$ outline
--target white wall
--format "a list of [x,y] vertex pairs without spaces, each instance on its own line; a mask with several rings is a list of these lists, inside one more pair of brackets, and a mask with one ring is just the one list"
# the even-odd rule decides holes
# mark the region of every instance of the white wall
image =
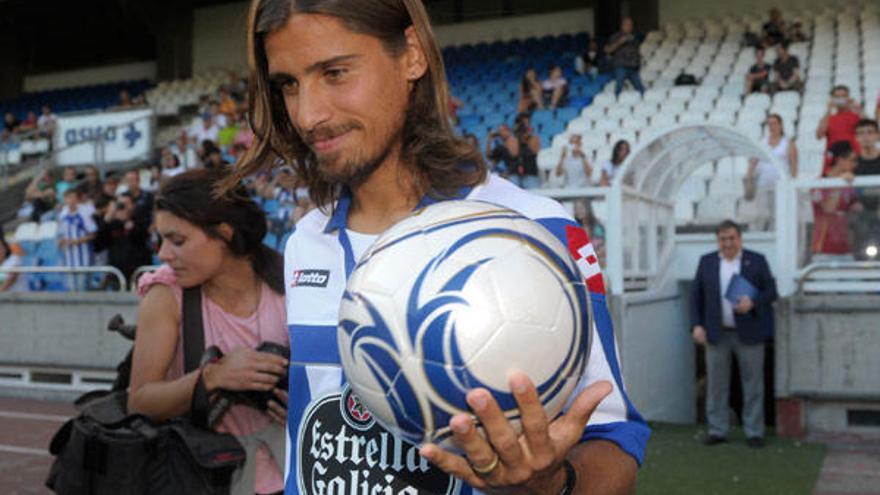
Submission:
[[[194,15],[193,44],[193,74],[211,68],[233,68],[241,70],[246,69],[246,29],[248,2],[241,2],[196,9]],[[436,26],[435,33],[442,46],[539,36],[593,31],[594,17],[592,9],[579,9],[551,13]]]
[[246,49],[246,33],[248,6],[249,2],[239,2],[197,9],[194,12],[193,39],[193,74],[212,68],[235,69],[241,71],[245,70],[247,66]]
[[59,72],[25,76],[24,81],[24,92],[30,92],[97,84],[144,79],[155,80],[157,71],[155,61],[149,61],[81,69]]
[[[769,2],[765,0],[738,0],[723,2],[700,0],[659,0],[659,18],[661,27],[666,22],[688,19],[707,18],[715,18],[730,14],[755,14],[765,17],[770,8],[775,6],[781,9],[784,15],[786,10],[801,10],[805,8],[815,8],[842,2],[833,0],[773,0]],[[848,0],[842,0],[843,4]]]

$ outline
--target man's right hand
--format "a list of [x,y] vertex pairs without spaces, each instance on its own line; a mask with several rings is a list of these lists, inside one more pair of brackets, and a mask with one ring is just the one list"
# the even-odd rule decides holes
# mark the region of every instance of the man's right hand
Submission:
[[707,343],[706,332],[704,327],[700,325],[694,325],[692,332],[692,337],[695,343],[699,345],[706,345]]

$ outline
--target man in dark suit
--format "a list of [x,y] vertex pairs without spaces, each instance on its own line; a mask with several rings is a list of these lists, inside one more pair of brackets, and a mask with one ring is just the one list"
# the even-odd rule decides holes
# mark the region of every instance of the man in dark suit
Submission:
[[[743,422],[748,445],[761,448],[764,444],[764,413],[763,409],[764,391],[764,343],[773,333],[773,313],[772,304],[777,298],[776,286],[765,257],[758,253],[742,248],[741,228],[734,221],[726,220],[717,227],[716,232],[719,249],[702,257],[693,283],[691,297],[691,318],[693,339],[697,344],[706,346],[707,391],[706,408],[709,432],[703,443],[713,445],[726,441],[729,424],[729,394],[731,355],[735,354],[741,375],[743,395]],[[731,280],[738,274],[756,289],[755,297],[741,296],[734,303],[724,298]]]

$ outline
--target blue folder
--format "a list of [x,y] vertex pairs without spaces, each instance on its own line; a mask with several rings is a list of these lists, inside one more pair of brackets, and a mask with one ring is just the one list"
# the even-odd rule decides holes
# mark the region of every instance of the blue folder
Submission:
[[753,301],[758,293],[757,288],[745,278],[738,274],[734,274],[728,286],[724,297],[733,304],[736,305],[740,297],[745,296]]

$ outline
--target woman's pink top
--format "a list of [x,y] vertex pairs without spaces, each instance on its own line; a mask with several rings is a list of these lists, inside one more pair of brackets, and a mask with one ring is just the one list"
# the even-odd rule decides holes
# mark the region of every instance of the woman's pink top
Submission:
[[[276,293],[263,282],[258,311],[247,317],[240,317],[226,313],[208,297],[202,297],[202,310],[206,348],[215,344],[225,355],[239,348],[255,349],[261,342],[270,341],[287,346],[289,342],[286,327],[286,310],[284,296]],[[233,405],[215,426],[217,431],[243,436],[265,429],[272,421],[269,416],[253,408],[243,405]],[[265,445],[257,449],[255,493],[273,493],[283,490],[283,477],[278,465],[285,461],[280,459],[276,464]],[[164,265],[156,271],[144,275],[139,279],[138,290],[142,297],[154,284],[162,284],[172,289],[175,299],[182,311],[182,291],[171,268]],[[184,366],[182,339],[179,339],[176,353],[167,374],[168,381],[183,377]],[[179,331],[182,336],[182,324]]]

